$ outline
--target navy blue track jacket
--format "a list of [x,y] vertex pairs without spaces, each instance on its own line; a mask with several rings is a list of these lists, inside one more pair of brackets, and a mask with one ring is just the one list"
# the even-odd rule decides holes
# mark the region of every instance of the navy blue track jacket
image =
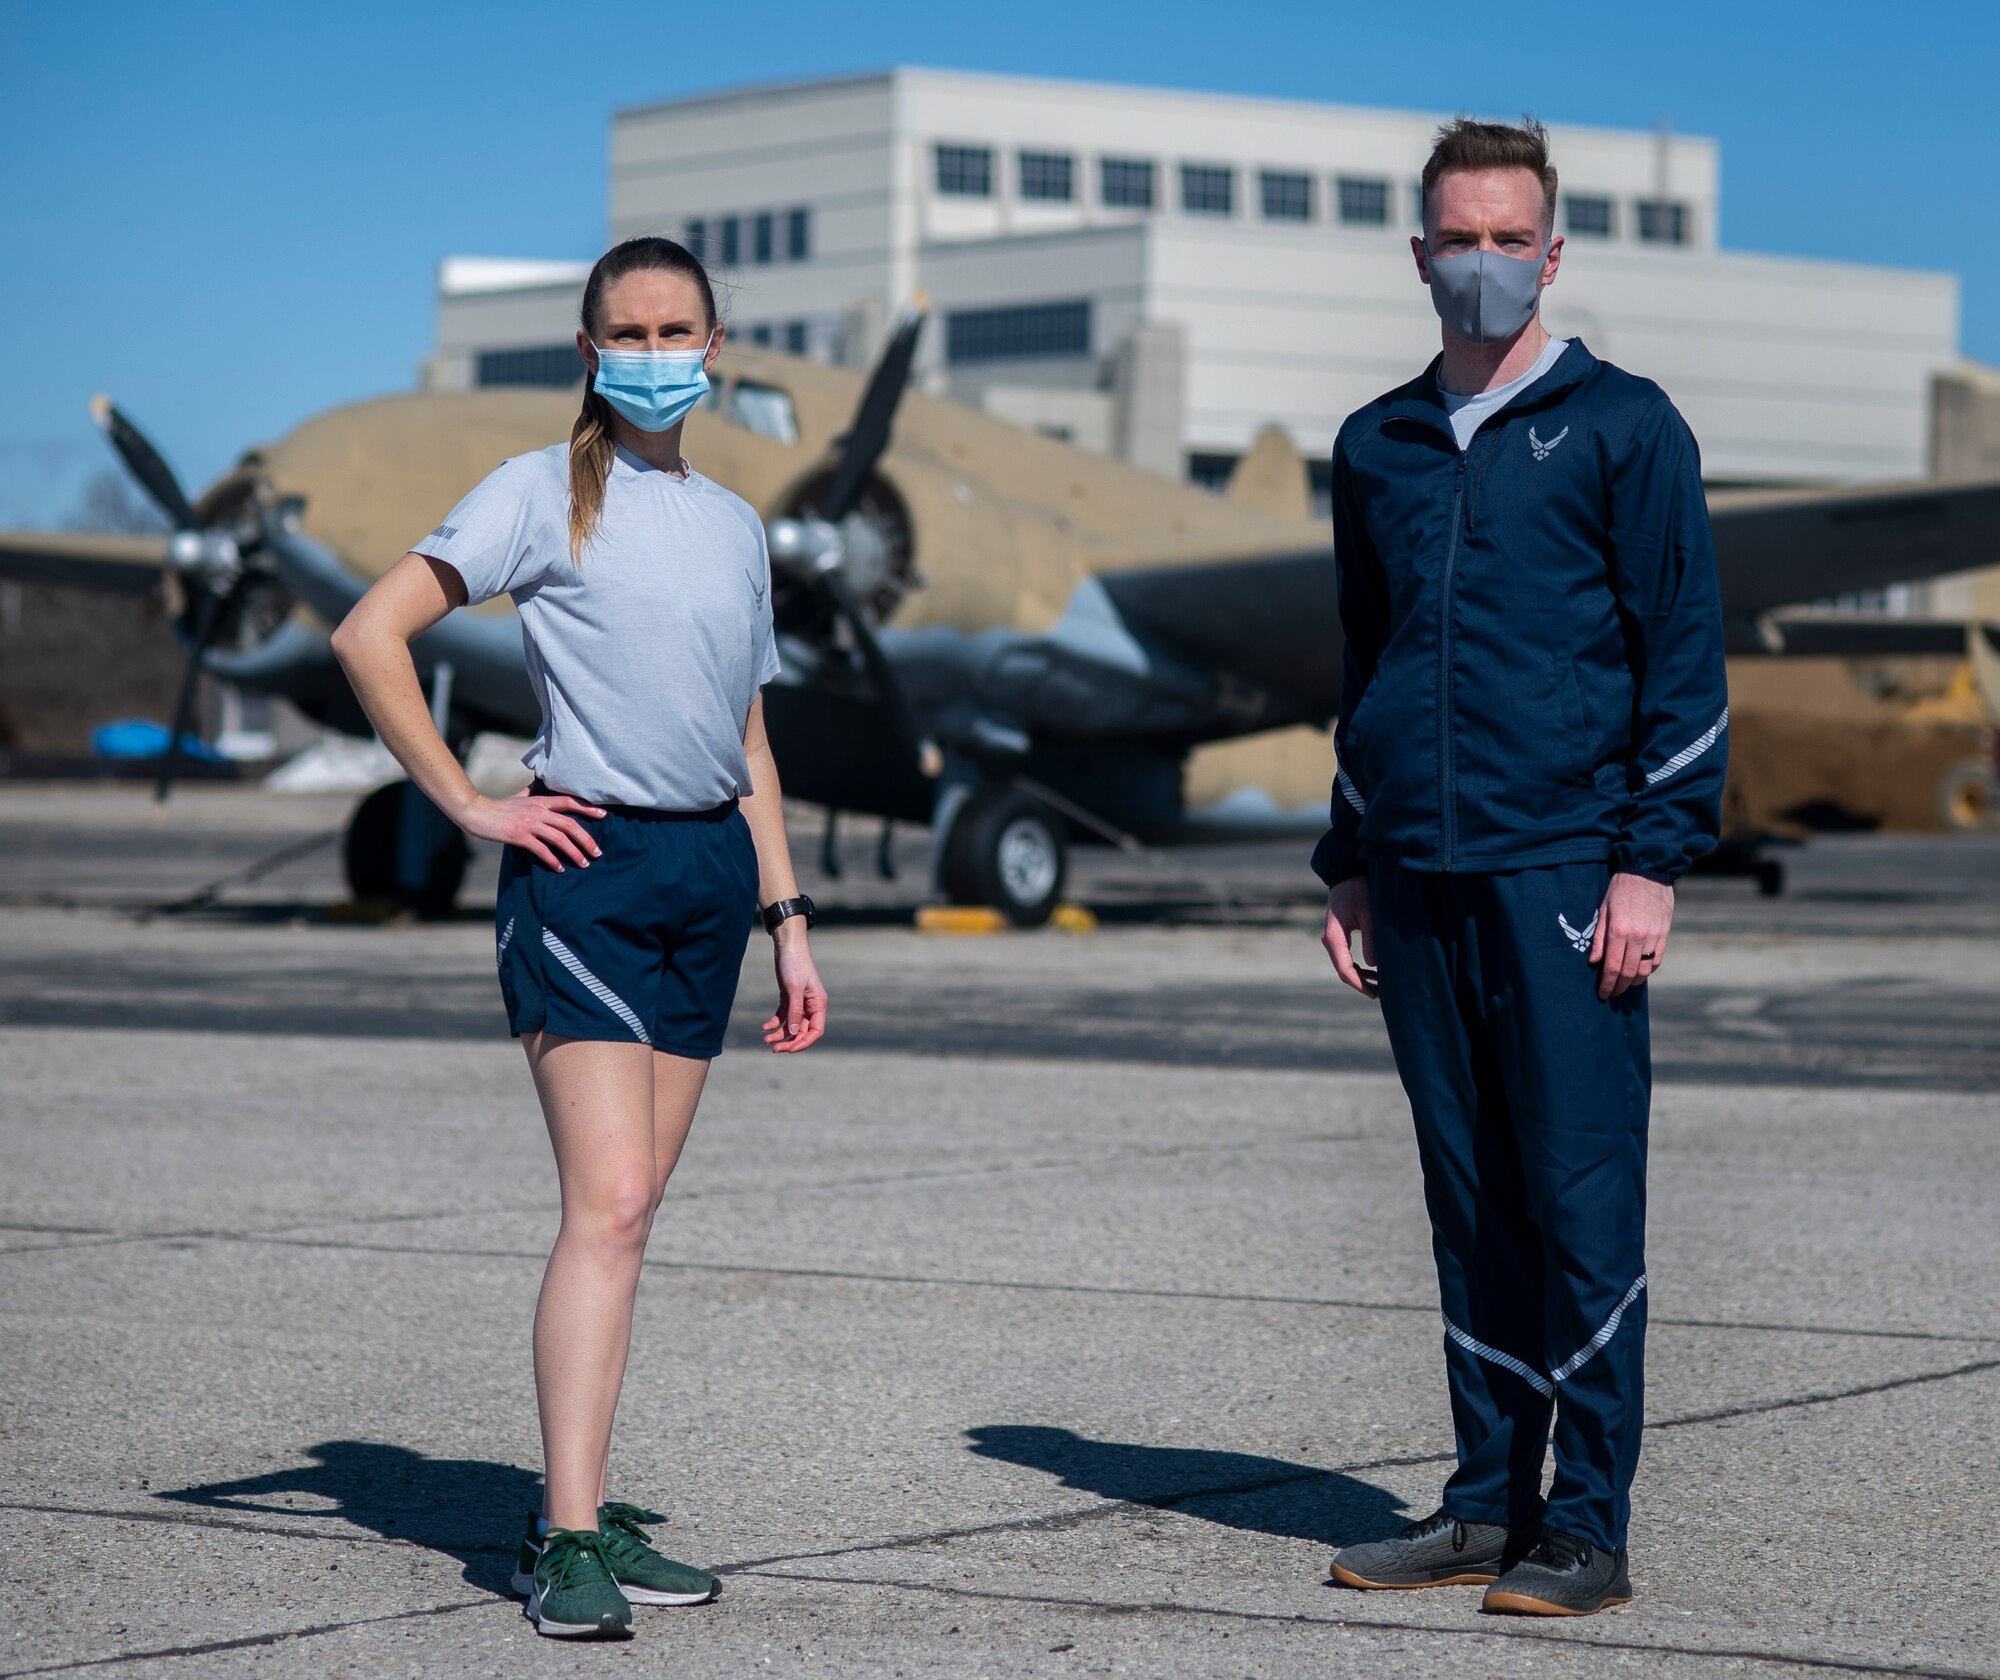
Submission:
[[1669,883],[1717,842],[1726,758],[1727,701],[1721,607],[1696,442],[1660,387],[1594,358],[1578,339],[1543,377],[1488,419],[1461,453],[1439,393],[1438,366],[1348,417],[1333,449],[1333,511],[1344,658],[1331,829],[1314,852],[1314,870],[1331,885],[1380,860],[1428,871],[1495,872],[1590,860]]

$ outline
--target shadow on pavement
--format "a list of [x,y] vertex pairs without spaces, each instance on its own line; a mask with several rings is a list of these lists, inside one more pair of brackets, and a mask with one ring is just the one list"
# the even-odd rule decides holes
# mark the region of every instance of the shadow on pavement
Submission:
[[[407,1448],[376,1442],[328,1441],[306,1449],[314,1463],[247,1478],[158,1493],[157,1497],[214,1510],[254,1512],[291,1518],[334,1517],[391,1539],[406,1541],[451,1556],[460,1563],[468,1584],[508,1597],[515,1552],[524,1513],[539,1507],[540,1476],[518,1467],[488,1461],[431,1458]],[[286,1496],[329,1502],[317,1508],[302,1508]]]
[[1403,1502],[1385,1489],[1339,1472],[1259,1455],[1095,1441],[1059,1427],[994,1425],[967,1430],[972,1452],[1059,1476],[1062,1485],[1131,1504],[1178,1511],[1233,1528],[1332,1547],[1385,1537],[1403,1522]]

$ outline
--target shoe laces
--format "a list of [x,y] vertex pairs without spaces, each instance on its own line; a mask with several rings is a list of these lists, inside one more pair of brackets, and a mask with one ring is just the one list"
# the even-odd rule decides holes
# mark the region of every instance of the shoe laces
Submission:
[[626,1502],[607,1502],[599,1510],[600,1524],[598,1535],[608,1557],[622,1553],[629,1556],[633,1550],[652,1551],[650,1535],[644,1524],[664,1521],[658,1514]]
[[603,1539],[598,1532],[561,1529],[550,1529],[545,1537],[542,1565],[550,1589],[561,1590],[587,1582],[613,1580],[610,1560]]
[[1448,1522],[1451,1529],[1452,1548],[1455,1552],[1462,1551],[1467,1543],[1467,1529],[1463,1520],[1452,1518],[1441,1508],[1429,1516],[1406,1524],[1396,1537],[1401,1540],[1416,1541],[1427,1539],[1440,1532]]
[[1556,1570],[1588,1567],[1593,1559],[1593,1549],[1588,1542],[1554,1529],[1544,1528],[1529,1555],[1533,1560]]

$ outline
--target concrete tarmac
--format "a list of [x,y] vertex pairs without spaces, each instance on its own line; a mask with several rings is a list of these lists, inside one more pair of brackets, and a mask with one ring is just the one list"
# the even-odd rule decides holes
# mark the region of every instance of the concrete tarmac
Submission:
[[1785,900],[1728,881],[1690,883],[1654,1005],[1662,1054],[1652,1133],[1650,1424],[1635,1497],[1632,1607],[1560,1624],[1482,1617],[1476,1589],[1362,1595],[1325,1585],[1329,1549],[1431,1510],[1451,1453],[1430,1253],[1407,1114],[1371,1006],[1333,989],[1295,846],[1079,861],[1078,891],[1107,915],[1099,933],[943,940],[897,924],[916,888],[851,875],[807,884],[833,911],[814,943],[834,999],[827,1044],[796,1060],[752,1048],[770,993],[767,947],[753,943],[737,1024],[653,1237],[613,1463],[613,1493],[667,1510],[664,1549],[724,1573],[717,1604],[638,1613],[636,1638],[611,1647],[538,1641],[505,1586],[539,1472],[526,1329],[554,1221],[554,1174],[520,1056],[501,1026],[477,875],[455,924],[369,927],[337,920],[331,804],[192,789],[158,822],[126,791],[0,789],[0,1676],[85,1671],[164,1676],[653,1673],[688,1675],[1990,1675],[2000,1671],[1994,1412],[2000,1397],[2000,942],[2000,845],[1852,839],[1801,850]]

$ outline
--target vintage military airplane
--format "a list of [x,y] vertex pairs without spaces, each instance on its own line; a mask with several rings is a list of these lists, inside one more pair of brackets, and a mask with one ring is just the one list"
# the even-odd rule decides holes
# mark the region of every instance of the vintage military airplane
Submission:
[[[1329,527],[1310,520],[1297,455],[1269,435],[1245,459],[1226,497],[1181,485],[906,388],[923,316],[902,318],[871,377],[732,343],[711,400],[689,420],[688,455],[765,515],[786,671],[766,694],[767,719],[788,795],[827,807],[932,825],[939,887],[953,900],[997,905],[1024,924],[1044,919],[1062,891],[1068,837],[1165,840],[1182,824],[1182,767],[1194,746],[1333,716],[1341,671]],[[170,593],[190,664],[173,740],[179,740],[197,672],[286,698],[330,728],[367,733],[325,635],[362,592],[496,462],[566,435],[575,392],[489,390],[392,396],[330,411],[256,451],[192,503],[154,449],[109,403],[96,408],[113,445],[174,527],[164,538],[0,533],[0,574]],[[1732,649],[1861,653],[1903,650],[1955,628],[1783,615],[1789,605],[1991,563],[2000,483],[1825,492],[1717,493],[1711,503]],[[503,599],[447,618],[414,648],[444,734],[461,751],[479,730],[531,734],[538,719],[510,603]],[[466,865],[459,836],[404,783],[363,800],[346,837],[347,874],[357,896],[400,896],[427,908],[450,902]]]

